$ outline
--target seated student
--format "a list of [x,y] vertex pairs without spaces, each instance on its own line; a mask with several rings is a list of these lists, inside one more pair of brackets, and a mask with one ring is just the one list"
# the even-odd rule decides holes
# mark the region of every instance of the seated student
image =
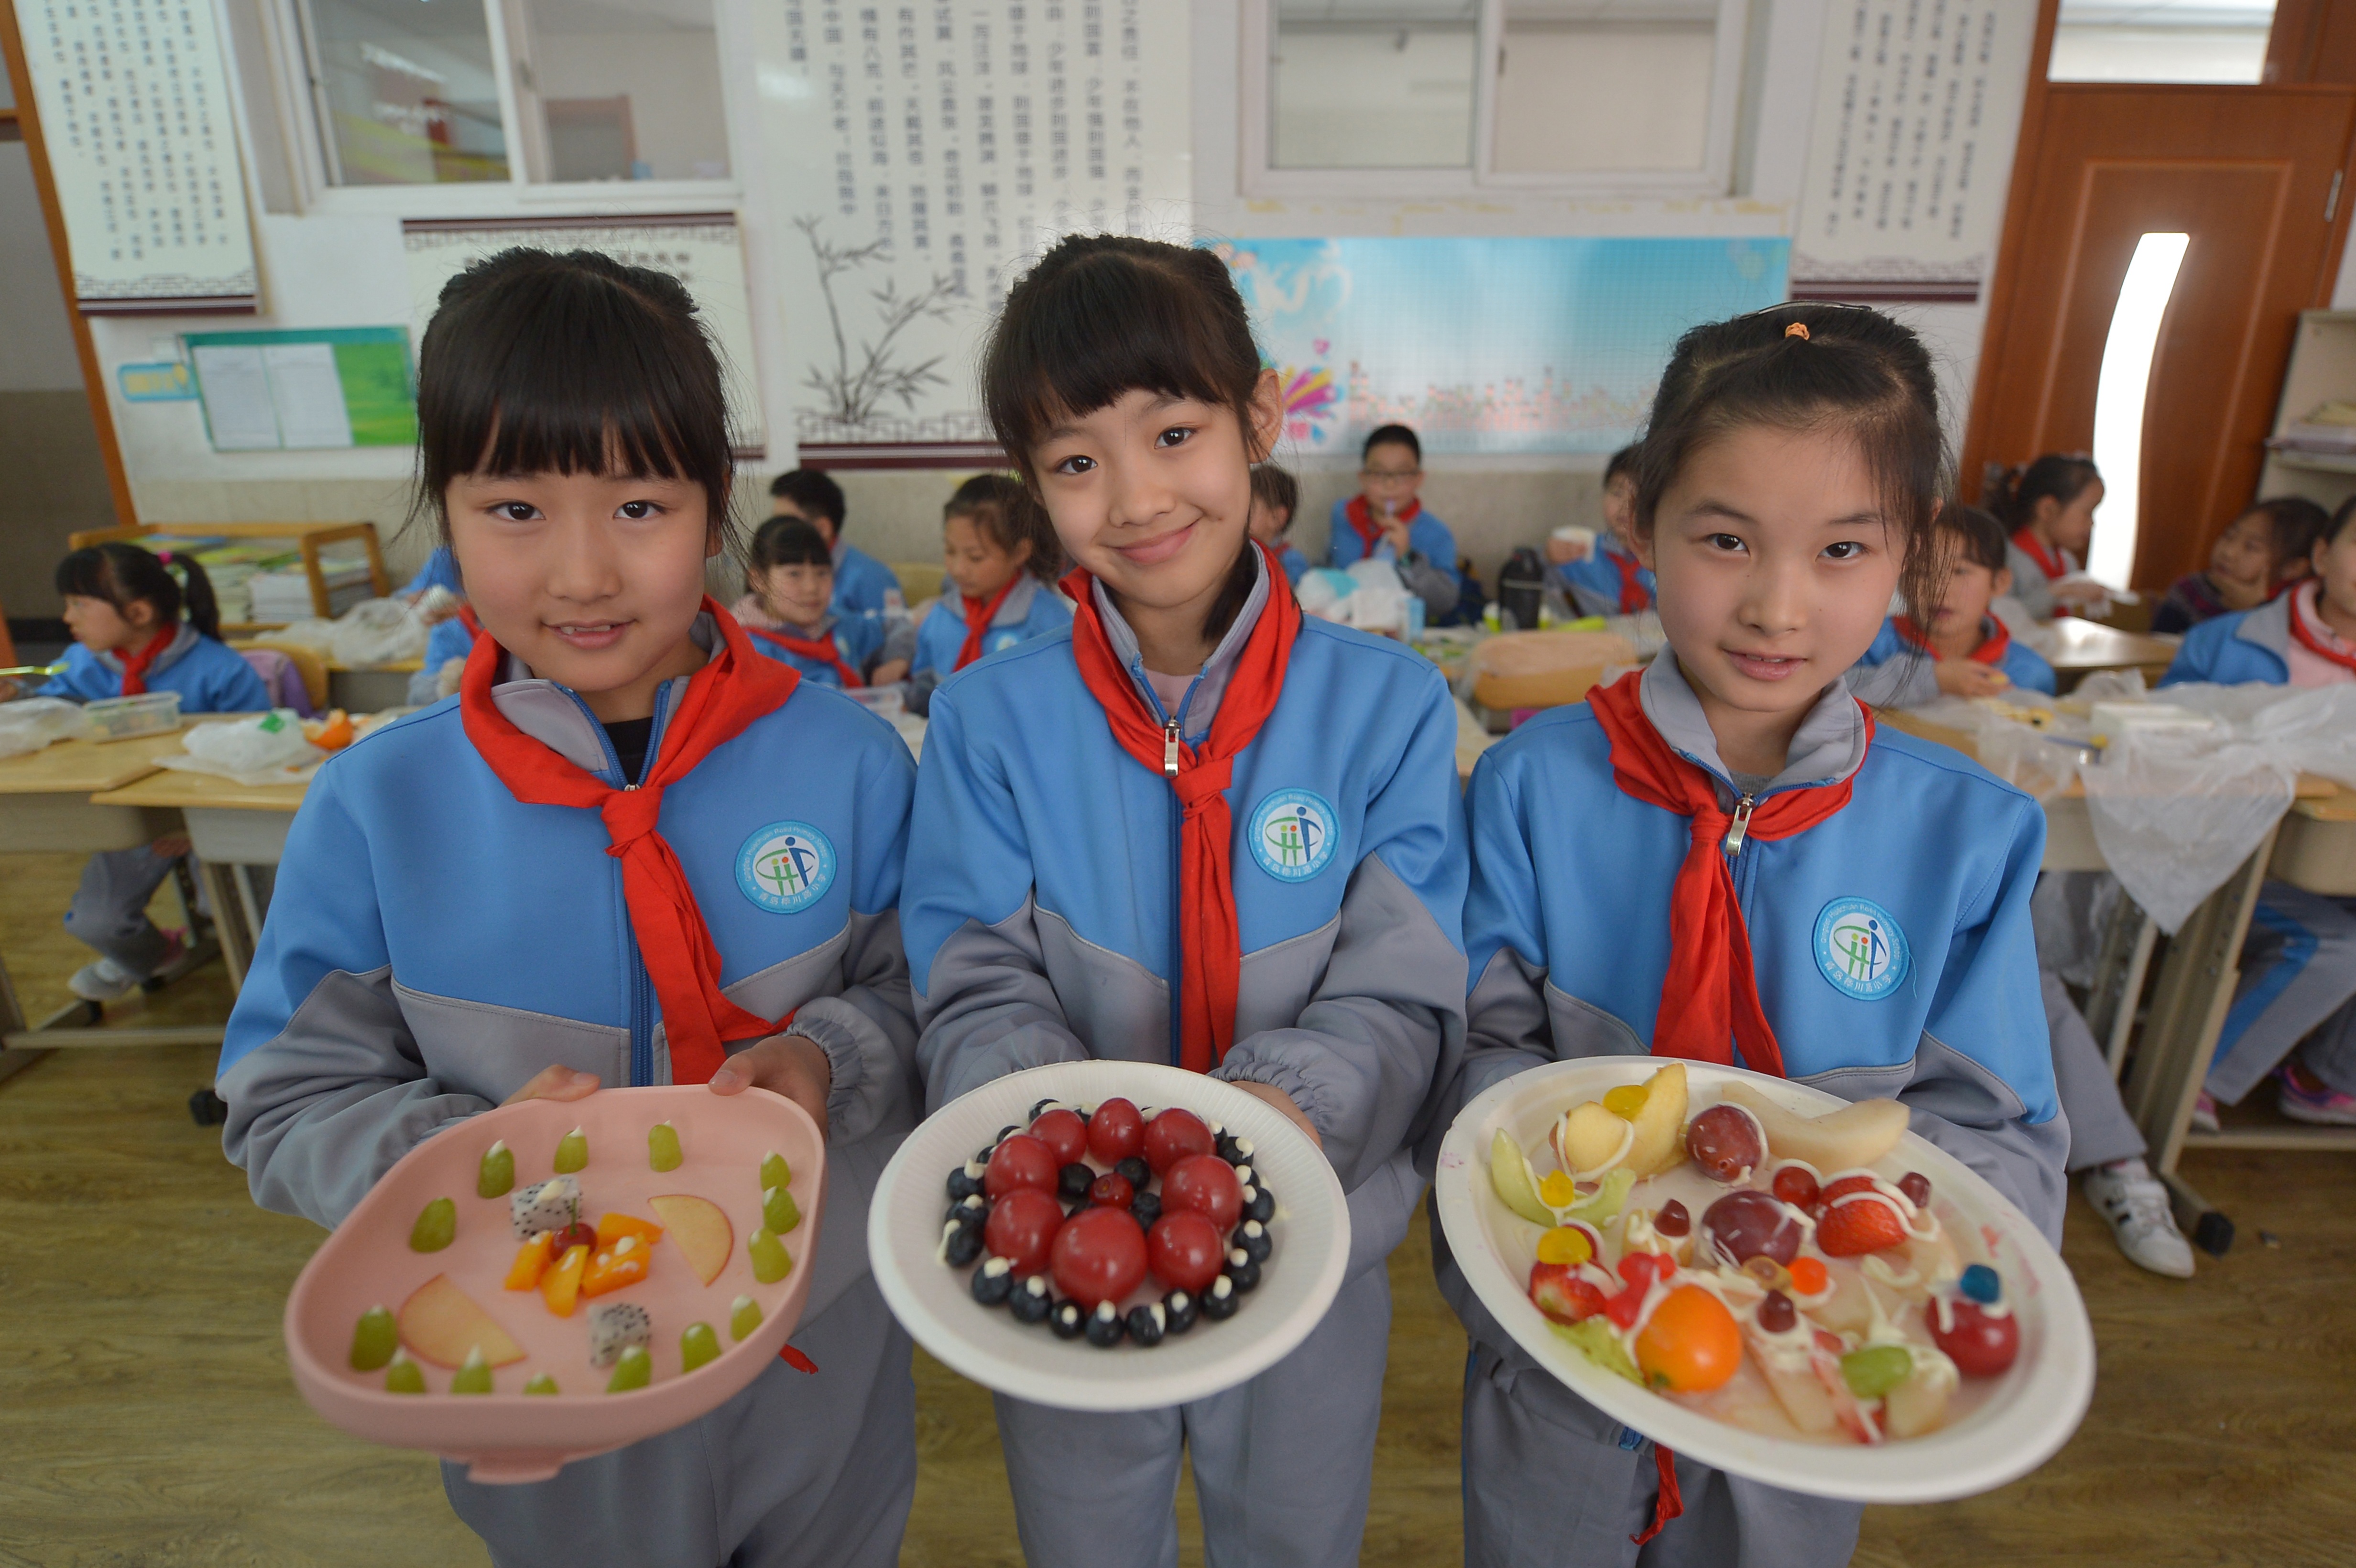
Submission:
[[1455,613],[1463,595],[1463,584],[1456,571],[1456,544],[1449,526],[1421,506],[1419,492],[1422,476],[1419,439],[1408,426],[1391,423],[1374,430],[1363,445],[1362,493],[1334,502],[1330,520],[1329,567],[1345,569],[1362,559],[1386,560],[1396,566],[1406,587],[1425,602],[1427,624],[1442,624]]
[[[72,551],[60,562],[54,578],[75,643],[67,650],[65,670],[41,686],[34,695],[86,702],[162,690],[177,691],[182,713],[263,712],[273,706],[265,684],[242,656],[219,641],[219,612],[202,565],[180,551],[150,552],[132,543],[110,542]],[[190,846],[187,837],[173,834],[143,847],[97,852],[90,859],[65,922],[68,931],[101,955],[69,978],[69,989],[85,1000],[102,1002],[123,997],[180,958],[183,938],[160,932],[145,913],[148,901]]]
[[1635,490],[1633,465],[1639,445],[1633,443],[1612,453],[1604,471],[1601,508],[1605,528],[1593,547],[1549,538],[1544,550],[1551,570],[1549,585],[1568,596],[1574,616],[1634,615],[1654,607],[1655,574],[1639,561],[1631,529]]
[[[2312,1123],[2356,1126],[2356,900],[2330,898],[2270,880],[2264,884],[2242,957],[2242,975],[2196,1114],[2196,1125],[2214,1125],[2216,1101],[2234,1104],[2271,1072],[2280,1076],[2279,1108],[2288,1117]],[[2254,610],[2221,616],[2192,628],[2161,682],[2272,683],[2308,688],[2356,682],[2356,496],[2341,505],[2309,555],[2314,577]]]
[[450,614],[433,623],[420,669],[412,676],[407,688],[407,703],[420,708],[457,693],[465,662],[481,628],[470,606],[462,604]]
[[[2012,590],[2006,536],[1997,518],[1977,507],[1944,507],[1934,528],[1939,547],[1949,552],[1942,595],[1927,629],[1902,614],[1890,617],[1859,662],[1860,670],[1897,663],[1915,667],[1921,674],[1877,700],[1879,706],[1911,707],[1929,699],[1925,680],[1941,694],[1969,698],[1994,694],[2017,687],[2052,696],[2057,687],[2053,667],[2036,652],[2012,638],[2004,623],[1988,613],[1992,601]],[[1879,684],[1853,679],[1853,688]]]
[[2179,634],[2221,615],[2258,608],[2308,574],[2311,549],[2328,528],[2328,514],[2306,497],[2284,496],[2258,501],[2236,518],[2214,543],[2208,571],[2183,576],[2171,588],[2155,613],[2151,629],[2156,634]]
[[1002,475],[986,474],[969,479],[955,491],[944,513],[944,562],[948,586],[914,633],[912,647],[905,632],[893,637],[886,657],[909,657],[907,704],[918,715],[927,712],[931,690],[943,679],[984,656],[1070,624],[1073,611],[1051,586],[1062,554],[1038,505],[1018,482]]
[[793,517],[772,516],[755,535],[746,569],[747,592],[733,609],[758,651],[794,667],[804,677],[839,689],[862,688],[884,646],[886,632],[882,617],[873,613],[839,615],[830,610],[834,593],[834,571],[827,540],[815,527]]
[[2008,562],[2013,573],[2012,595],[2034,619],[2042,621],[2098,603],[2104,596],[2099,587],[2082,581],[2057,585],[2062,578],[2082,572],[2094,526],[2094,513],[2104,496],[2104,486],[2092,460],[2083,456],[2049,453],[2007,472],[1998,494],[1990,497],[1991,508],[2011,531]]
[[398,596],[413,603],[432,588],[441,587],[455,594],[464,595],[455,557],[447,546],[436,548],[421,569],[399,592]]
[[1299,485],[1292,475],[1270,462],[1252,466],[1250,479],[1252,499],[1248,524],[1250,534],[1267,547],[1283,569],[1289,581],[1296,585],[1309,567],[1305,555],[1289,541],[1288,533],[1299,503]]
[[835,577],[834,611],[840,614],[873,613],[888,617],[903,613],[905,607],[899,581],[887,566],[842,540],[847,502],[839,485],[825,473],[811,469],[798,469],[781,474],[771,483],[772,516],[797,518],[818,529],[830,547]]

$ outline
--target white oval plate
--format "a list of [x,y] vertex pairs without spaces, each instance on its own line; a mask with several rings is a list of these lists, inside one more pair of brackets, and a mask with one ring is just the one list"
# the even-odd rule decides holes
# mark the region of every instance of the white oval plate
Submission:
[[[1207,1397],[1246,1381],[1295,1349],[1322,1318],[1341,1285],[1350,1243],[1349,1216],[1339,1183],[1323,1154],[1275,1108],[1226,1083],[1164,1065],[1095,1060],[1044,1066],[1006,1076],[948,1104],[918,1125],[886,1166],[871,1207],[868,1239],[873,1270],[887,1305],[919,1344],[948,1367],[991,1389],[1041,1404],[1080,1411],[1121,1412],[1163,1408]],[[1126,1340],[1110,1350],[1056,1338],[1045,1325],[1021,1325],[1003,1308],[984,1308],[969,1295],[969,1268],[951,1269],[938,1260],[949,1174],[1011,1124],[1028,1125],[1030,1107],[1044,1097],[1090,1105],[1119,1095],[1145,1107],[1184,1107],[1255,1145],[1250,1163],[1278,1200],[1270,1253],[1258,1285],[1229,1321],[1204,1321],[1149,1349]]]
[[[1496,1130],[1505,1129],[1526,1150],[1538,1144],[1564,1110],[1619,1085],[1644,1082],[1664,1063],[1653,1057],[1609,1056],[1558,1062],[1508,1078],[1467,1105],[1450,1129],[1438,1161],[1435,1201],[1449,1243],[1466,1278],[1490,1313],[1541,1366],[1607,1414],[1682,1455],[1751,1479],[1806,1494],[1860,1502],[1921,1503],[1976,1495],[2035,1469],[2073,1434],[2090,1402],[2094,1371],[2094,1339],[2082,1299],[2065,1265],[2028,1219],[1971,1169],[1910,1131],[1882,1167],[1922,1171],[1941,1196],[1972,1220],[2002,1273],[2021,1328],[2021,1353],[1977,1406],[1929,1435],[1873,1445],[1811,1443],[1767,1436],[1730,1425],[1605,1371],[1556,1335],[1526,1294],[1527,1272],[1538,1228],[1508,1211],[1490,1184],[1487,1156]],[[1687,1061],[1688,1086],[1697,1105],[1716,1103],[1715,1086],[1740,1078],[1796,1112],[1816,1115],[1846,1103],[1818,1089],[1739,1069]]]

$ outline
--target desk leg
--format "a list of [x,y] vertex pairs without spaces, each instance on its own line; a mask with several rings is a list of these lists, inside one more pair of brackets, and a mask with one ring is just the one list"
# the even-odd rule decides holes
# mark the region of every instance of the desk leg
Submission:
[[2123,891],[2105,927],[2086,1009],[2089,1029],[2104,1045],[2109,1068],[2115,1080],[2121,1072],[2158,935],[2157,924]]
[[2193,1110],[2239,979],[2239,955],[2273,850],[2274,833],[2271,829],[2250,858],[2185,921],[2164,959],[2142,1042],[2122,1088],[2126,1107],[2149,1144],[2151,1163],[2169,1187],[2179,1221],[2203,1249],[2221,1256],[2231,1245],[2233,1227],[2227,1217],[2211,1208],[2177,1172]]
[[234,992],[240,990],[250,963],[260,921],[255,910],[255,901],[243,867],[205,861],[200,863],[224,963]]

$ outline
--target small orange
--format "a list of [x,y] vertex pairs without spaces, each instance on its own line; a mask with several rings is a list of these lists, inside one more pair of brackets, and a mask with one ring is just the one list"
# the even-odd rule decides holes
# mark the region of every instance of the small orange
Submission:
[[1734,1375],[1741,1357],[1741,1336],[1733,1317],[1717,1296],[1700,1286],[1688,1285],[1675,1289],[1660,1303],[1635,1342],[1635,1358],[1649,1384],[1668,1392],[1706,1392],[1722,1386]]

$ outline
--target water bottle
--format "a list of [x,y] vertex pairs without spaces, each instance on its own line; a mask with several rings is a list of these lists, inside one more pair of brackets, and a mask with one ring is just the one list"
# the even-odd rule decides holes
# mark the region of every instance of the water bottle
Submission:
[[1544,595],[1544,569],[1535,549],[1526,547],[1515,549],[1505,562],[1499,578],[1499,603],[1506,629],[1535,630],[1539,626]]

